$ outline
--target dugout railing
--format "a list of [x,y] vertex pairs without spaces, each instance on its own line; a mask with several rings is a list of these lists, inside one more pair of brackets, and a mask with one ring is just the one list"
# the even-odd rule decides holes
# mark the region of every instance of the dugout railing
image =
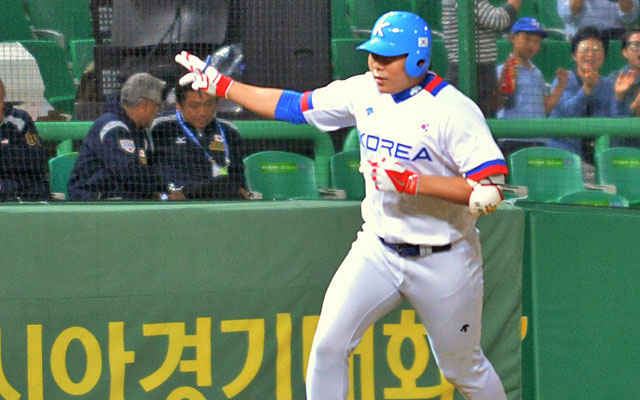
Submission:
[[[557,138],[576,137],[593,138],[595,143],[594,154],[598,154],[608,149],[611,136],[638,136],[640,132],[640,119],[628,118],[565,118],[559,119],[516,120],[491,119],[487,122],[495,138],[524,138],[553,137]],[[249,121],[241,120],[235,122],[243,139],[247,140],[300,139],[312,141],[313,147],[313,156],[317,185],[321,188],[332,188],[331,175],[331,160],[337,151],[329,133],[322,132],[309,125],[296,125],[279,121],[261,120]],[[37,122],[36,125],[43,140],[62,144],[58,149],[65,147],[68,151],[72,151],[72,141],[79,141],[83,139],[90,128],[92,122]],[[593,201],[585,203],[584,199],[576,203],[592,204]],[[560,182],[548,182],[547,185],[556,185]],[[596,202],[598,206],[609,204],[600,202]]]
[[[634,118],[564,118],[562,119],[512,120],[502,119],[492,119],[486,120],[495,138],[572,137],[595,137],[595,151],[598,153],[609,148],[609,136],[640,136],[640,119]],[[336,153],[329,134],[324,133],[309,125],[295,125],[278,121],[257,120],[255,121],[234,121],[242,137],[247,140],[260,139],[308,139],[312,141],[319,184],[328,184],[329,168],[329,159]],[[39,132],[43,140],[51,142],[62,142],[67,139],[76,140],[82,140],[93,122],[35,122]]]

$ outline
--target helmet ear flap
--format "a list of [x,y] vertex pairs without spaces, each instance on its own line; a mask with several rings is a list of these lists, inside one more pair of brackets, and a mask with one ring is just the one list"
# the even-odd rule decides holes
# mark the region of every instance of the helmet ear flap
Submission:
[[[410,77],[415,78],[422,76],[428,68],[430,63],[429,57],[422,52],[416,51],[409,54],[405,62],[405,71]],[[422,65],[419,64],[422,62]]]

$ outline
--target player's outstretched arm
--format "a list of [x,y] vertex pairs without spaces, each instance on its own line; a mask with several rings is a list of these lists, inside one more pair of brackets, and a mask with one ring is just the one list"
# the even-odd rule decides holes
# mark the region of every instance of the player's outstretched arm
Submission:
[[228,99],[266,118],[274,119],[275,111],[283,91],[282,89],[272,88],[267,88],[254,86],[235,81],[229,90],[227,96]]
[[181,78],[179,82],[182,86],[190,84],[194,90],[202,90],[214,96],[226,98],[240,105],[249,110],[267,118],[274,118],[276,108],[283,92],[282,89],[258,87],[241,83],[234,80],[222,74],[215,68],[207,64],[197,57],[183,50],[182,52],[175,56],[175,61],[190,71]]

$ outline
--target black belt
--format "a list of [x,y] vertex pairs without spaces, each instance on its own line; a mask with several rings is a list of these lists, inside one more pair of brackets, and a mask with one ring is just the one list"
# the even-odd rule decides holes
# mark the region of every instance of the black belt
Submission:
[[424,246],[408,244],[402,243],[403,244],[389,243],[384,240],[385,239],[380,238],[380,241],[387,247],[394,251],[402,257],[416,257],[421,255],[421,247],[427,250],[427,254],[429,253],[428,248],[432,254],[433,253],[445,252],[450,250],[452,246],[450,244],[439,246]]

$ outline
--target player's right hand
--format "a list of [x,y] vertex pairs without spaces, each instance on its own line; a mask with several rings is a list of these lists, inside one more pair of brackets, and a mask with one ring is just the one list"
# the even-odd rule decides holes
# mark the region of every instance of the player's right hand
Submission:
[[373,181],[377,190],[388,191],[416,195],[419,184],[419,173],[409,170],[401,164],[392,160],[383,157],[380,161],[368,160],[361,163],[359,171],[365,175],[369,175]]
[[222,75],[215,67],[208,66],[203,73],[206,63],[196,56],[185,51],[183,51],[175,56],[175,61],[187,69],[191,71],[179,79],[179,83],[182,87],[190,83],[194,90],[202,90],[213,96],[226,98],[230,87],[233,82],[232,78]]

